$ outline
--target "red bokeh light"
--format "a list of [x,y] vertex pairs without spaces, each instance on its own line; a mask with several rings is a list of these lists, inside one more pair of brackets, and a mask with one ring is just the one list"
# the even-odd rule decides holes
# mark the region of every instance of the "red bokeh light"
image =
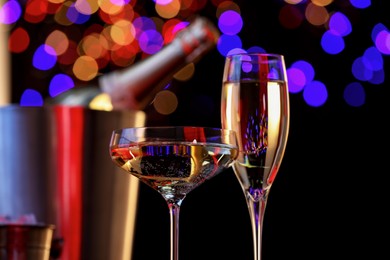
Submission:
[[15,53],[20,53],[26,50],[28,47],[30,43],[30,37],[28,33],[24,28],[20,27],[19,27],[12,31],[12,32],[9,37],[8,44],[9,51]]

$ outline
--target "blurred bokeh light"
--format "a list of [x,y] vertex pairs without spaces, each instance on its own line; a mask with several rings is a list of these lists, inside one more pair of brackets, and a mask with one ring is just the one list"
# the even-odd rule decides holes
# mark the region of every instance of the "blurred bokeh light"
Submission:
[[[241,34],[242,30],[251,24],[246,24],[240,8],[240,1],[220,0],[161,0],[149,1],[121,0],[101,1],[93,0],[72,2],[61,0],[29,0],[25,1],[7,0],[0,7],[0,23],[7,25],[9,29],[8,50],[15,55],[26,55],[30,67],[46,73],[33,73],[34,79],[29,86],[17,86],[25,89],[20,98],[20,105],[42,105],[46,96],[53,97],[77,86],[82,83],[87,84],[104,72],[126,67],[157,52],[172,40],[178,32],[187,26],[191,17],[206,11],[215,20],[221,32],[217,47],[218,51],[222,57],[234,52],[267,52],[261,41],[268,41],[260,37],[256,45],[248,46]],[[273,0],[278,8],[279,26],[291,31],[304,30],[316,40],[323,51],[322,55],[338,56],[347,51],[355,56],[348,67],[338,68],[347,74],[352,75],[356,81],[336,88],[344,87],[343,98],[346,104],[352,107],[362,106],[366,101],[366,90],[371,84],[378,85],[385,82],[384,56],[390,55],[390,33],[383,21],[364,25],[371,29],[371,45],[358,54],[349,50],[356,47],[348,43],[348,37],[356,31],[355,25],[359,20],[359,12],[371,8],[371,1],[365,0],[334,1],[330,0]],[[290,94],[301,94],[307,105],[319,108],[327,102],[329,95],[329,88],[326,77],[318,78],[314,76],[317,65],[314,61],[297,57],[296,61],[289,59],[288,75],[290,83]],[[195,66],[190,73],[183,73],[179,80],[189,80],[194,73]],[[171,92],[163,92],[170,95],[160,95],[160,99],[164,97],[171,98]],[[169,111],[173,113],[172,106]]]

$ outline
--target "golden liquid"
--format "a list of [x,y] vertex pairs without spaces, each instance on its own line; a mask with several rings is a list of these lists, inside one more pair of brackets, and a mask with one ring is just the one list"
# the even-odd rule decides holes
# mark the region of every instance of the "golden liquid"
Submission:
[[142,181],[154,189],[158,191],[166,198],[176,197],[175,198],[183,197],[190,191],[208,179],[213,177],[224,169],[230,166],[237,156],[237,148],[232,146],[219,144],[199,144],[188,142],[179,143],[159,142],[148,143],[146,142],[134,146],[126,147],[112,147],[111,152],[112,160],[124,170],[137,177]]
[[262,82],[249,81],[244,83],[224,83],[222,91],[221,108],[221,113],[222,127],[236,131],[239,145],[239,155],[233,167],[242,187],[247,191],[249,187],[262,190],[268,189],[272,183],[279,168],[285,149],[288,135],[289,123],[289,103],[288,92],[285,82],[274,81]]

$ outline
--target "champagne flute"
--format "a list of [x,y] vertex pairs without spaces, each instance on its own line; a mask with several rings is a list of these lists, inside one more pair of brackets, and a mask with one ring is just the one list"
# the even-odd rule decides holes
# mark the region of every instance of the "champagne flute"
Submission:
[[113,131],[110,143],[110,154],[114,163],[122,169],[138,178],[144,183],[160,193],[168,205],[170,217],[170,260],[179,260],[179,217],[180,207],[187,194],[192,190],[230,166],[238,154],[237,138],[234,131],[215,128],[178,126],[176,127],[150,127],[128,128]]
[[290,116],[289,115],[289,96],[284,56],[277,54],[245,53],[231,55],[226,57],[223,78],[223,86],[221,100],[221,119],[223,128],[234,130],[237,135],[239,150],[239,154],[232,167],[245,195],[251,221],[254,251],[254,260],[261,260],[261,255],[263,222],[266,205],[271,186],[279,169],[285,150],[288,137]]

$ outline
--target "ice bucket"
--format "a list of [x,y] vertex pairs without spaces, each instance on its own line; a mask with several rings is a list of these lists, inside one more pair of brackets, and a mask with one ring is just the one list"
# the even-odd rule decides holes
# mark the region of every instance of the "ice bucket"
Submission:
[[132,246],[139,186],[138,180],[120,170],[110,159],[108,146],[112,130],[119,128],[144,125],[146,117],[143,111],[100,111],[74,106],[21,107],[16,105],[0,107],[0,215],[16,216],[26,214],[33,214],[38,222],[55,225],[51,255],[51,259],[72,260],[114,260],[131,259]]

